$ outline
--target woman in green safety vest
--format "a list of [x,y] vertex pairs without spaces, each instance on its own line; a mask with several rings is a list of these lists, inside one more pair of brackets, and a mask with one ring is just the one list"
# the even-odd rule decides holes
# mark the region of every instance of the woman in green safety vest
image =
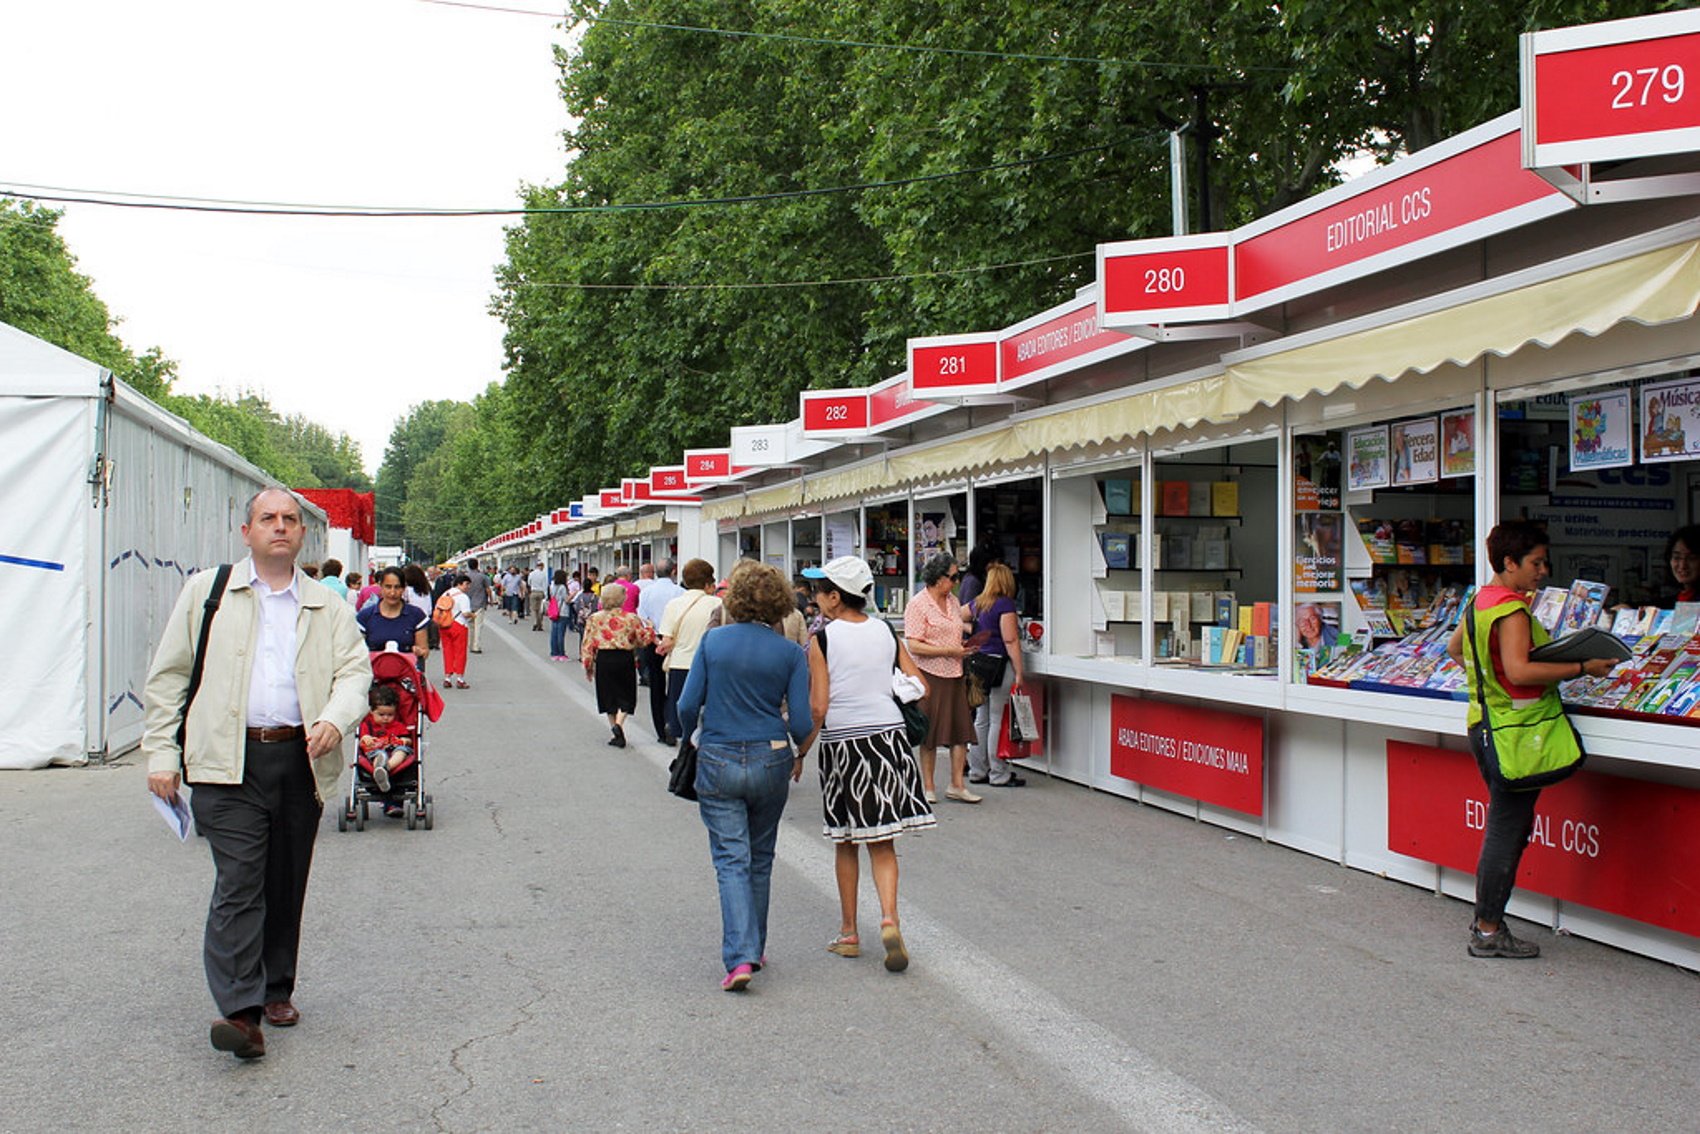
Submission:
[[1470,691],[1470,743],[1490,794],[1476,878],[1476,903],[1468,945],[1468,954],[1478,957],[1534,958],[1540,946],[1514,937],[1502,921],[1522,854],[1532,831],[1539,788],[1567,776],[1582,760],[1580,744],[1562,709],[1556,684],[1582,675],[1603,676],[1617,663],[1604,658],[1583,662],[1544,662],[1530,660],[1530,650],[1548,640],[1545,630],[1530,617],[1530,597],[1550,575],[1549,540],[1544,530],[1530,521],[1502,522],[1489,533],[1485,544],[1495,575],[1477,593],[1448,642],[1448,653],[1465,668]]

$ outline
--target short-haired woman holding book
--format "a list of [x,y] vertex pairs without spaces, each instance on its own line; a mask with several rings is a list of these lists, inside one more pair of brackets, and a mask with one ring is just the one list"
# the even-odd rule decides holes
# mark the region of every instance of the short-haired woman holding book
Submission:
[[1531,660],[1530,651],[1550,640],[1544,628],[1530,617],[1530,597],[1550,574],[1549,540],[1544,530],[1529,521],[1517,520],[1496,525],[1485,541],[1494,573],[1489,584],[1479,589],[1448,642],[1447,652],[1464,667],[1470,692],[1469,723],[1470,745],[1490,793],[1476,880],[1476,904],[1467,949],[1472,957],[1537,958],[1540,946],[1514,937],[1503,919],[1521,857],[1533,828],[1535,806],[1541,789],[1578,768],[1584,755],[1560,703],[1557,684],[1584,675],[1605,676],[1617,663],[1609,658],[1564,662]]

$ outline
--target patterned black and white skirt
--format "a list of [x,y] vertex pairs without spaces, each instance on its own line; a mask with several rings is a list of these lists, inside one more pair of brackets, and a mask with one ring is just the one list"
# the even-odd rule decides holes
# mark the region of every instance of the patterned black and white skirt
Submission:
[[824,817],[823,835],[836,843],[865,843],[889,840],[905,832],[934,827],[937,822],[924,794],[918,764],[900,726],[872,730],[822,732],[818,748]]

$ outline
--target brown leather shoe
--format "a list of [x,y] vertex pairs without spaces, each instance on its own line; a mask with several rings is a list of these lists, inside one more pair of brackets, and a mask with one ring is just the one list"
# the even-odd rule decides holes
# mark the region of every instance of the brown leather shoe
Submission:
[[267,1024],[276,1027],[287,1027],[296,1025],[300,1020],[300,1013],[289,1000],[269,1002],[264,1007],[264,1017]]
[[232,1053],[237,1059],[250,1060],[265,1056],[265,1045],[263,1035],[259,1026],[239,1019],[222,1018],[211,1024],[210,1035],[211,1045],[217,1050]]

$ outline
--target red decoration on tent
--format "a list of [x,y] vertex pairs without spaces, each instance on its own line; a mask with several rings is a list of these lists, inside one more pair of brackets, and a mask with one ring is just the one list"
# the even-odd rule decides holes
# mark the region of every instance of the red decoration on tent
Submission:
[[351,489],[336,489],[314,488],[293,490],[302,497],[319,507],[326,513],[330,526],[349,531],[355,540],[369,546],[375,543],[375,493],[358,493]]

